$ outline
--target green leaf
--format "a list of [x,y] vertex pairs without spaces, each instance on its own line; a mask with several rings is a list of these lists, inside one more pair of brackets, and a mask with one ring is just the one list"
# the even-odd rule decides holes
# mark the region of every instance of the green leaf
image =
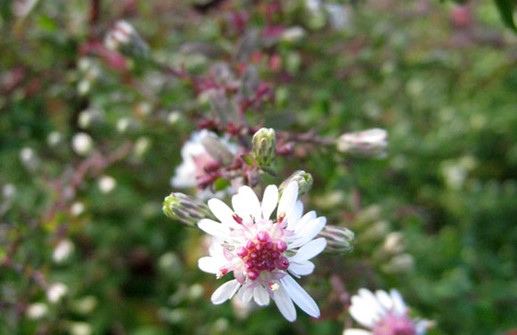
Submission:
[[230,187],[230,181],[221,177],[220,177],[214,181],[214,184],[213,184],[216,191],[220,191],[226,189],[229,185]]
[[515,3],[511,0],[494,0],[503,21],[506,26],[517,32],[517,28],[514,21],[514,15]]

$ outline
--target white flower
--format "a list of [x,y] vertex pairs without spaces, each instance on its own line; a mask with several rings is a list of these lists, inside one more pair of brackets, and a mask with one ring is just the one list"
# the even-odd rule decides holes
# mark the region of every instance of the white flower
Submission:
[[50,302],[55,303],[59,302],[68,292],[68,288],[65,284],[61,283],[53,283],[48,287],[47,292],[47,297]]
[[207,174],[206,169],[212,165],[217,165],[219,157],[214,157],[207,151],[206,147],[203,143],[207,137],[212,137],[221,143],[221,147],[225,147],[227,151],[230,155],[237,151],[237,147],[229,143],[223,139],[219,139],[214,133],[206,130],[201,130],[192,134],[190,140],[185,143],[181,150],[181,154],[183,161],[181,165],[176,169],[174,177],[171,180],[171,186],[179,188],[186,188],[195,187],[198,183],[198,179],[201,178]]
[[93,149],[94,143],[93,145],[93,140],[89,134],[82,132],[78,132],[80,133],[75,134],[72,139],[72,148],[78,155],[85,156],[89,154]]
[[337,141],[337,147],[338,151],[361,157],[374,158],[380,159],[387,157],[388,135],[387,130],[376,128],[357,132],[347,133],[341,135]]
[[64,262],[67,258],[69,258],[74,249],[74,244],[68,239],[62,239],[57,245],[54,250],[52,254],[53,261],[56,263],[60,263]]
[[[293,182],[286,187],[280,199],[278,189],[275,185],[270,185],[266,188],[261,202],[250,187],[242,186],[232,198],[233,210],[217,198],[208,201],[208,206],[220,222],[207,219],[199,220],[198,227],[214,237],[209,251],[211,256],[201,258],[198,263],[201,270],[216,274],[218,279],[232,271],[235,278],[222,285],[212,294],[211,301],[215,304],[220,304],[235,296],[243,302],[249,302],[253,298],[258,305],[265,306],[273,299],[283,316],[292,323],[296,318],[296,312],[293,302],[309,315],[317,318],[320,314],[318,306],[305,290],[293,278],[313,273],[314,265],[310,259],[322,252],[326,246],[326,239],[314,237],[325,227],[326,217],[318,217],[313,210],[303,215],[303,204],[298,199],[298,185]],[[276,218],[271,219],[271,215],[276,210]]]
[[357,322],[372,331],[357,329],[348,329],[343,332],[343,335],[424,335],[426,330],[431,324],[429,320],[413,319],[409,318],[409,311],[400,294],[397,290],[392,289],[389,293],[379,290],[374,293],[366,289],[360,289],[357,295],[353,296],[351,300],[352,302],[349,311],[351,315]]

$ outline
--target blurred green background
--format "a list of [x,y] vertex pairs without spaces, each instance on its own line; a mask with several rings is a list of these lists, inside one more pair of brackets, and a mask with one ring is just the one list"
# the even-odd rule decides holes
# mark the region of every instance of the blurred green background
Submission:
[[[513,334],[517,328],[517,227],[517,36],[504,26],[495,5],[486,1],[472,1],[462,5],[429,1],[247,1],[3,1],[0,3],[0,174],[0,334],[138,334],[340,334],[352,321],[347,312],[349,297],[362,287],[400,290],[414,314],[436,322],[428,334]],[[305,207],[327,216],[330,224],[347,227],[357,234],[353,253],[318,256],[315,274],[300,281],[320,305],[322,316],[318,321],[301,314],[294,324],[284,321],[274,306],[247,311],[228,303],[214,307],[208,298],[221,282],[197,269],[197,259],[207,253],[202,232],[167,219],[161,212],[162,199],[173,190],[169,182],[181,160],[180,149],[201,120],[212,118],[210,105],[190,82],[129,53],[110,52],[103,45],[105,35],[119,18],[131,23],[149,46],[149,56],[161,64],[203,77],[217,64],[226,63],[236,74],[243,64],[252,64],[275,92],[275,100],[246,112],[247,124],[296,133],[314,130],[321,137],[336,138],[345,132],[384,127],[389,133],[389,156],[384,160],[370,160],[347,157],[330,146],[297,145],[293,158],[278,157],[274,166],[276,177],[264,176],[260,183],[280,183],[298,168],[313,173],[314,187],[304,199]],[[388,236],[401,238],[393,247]]]

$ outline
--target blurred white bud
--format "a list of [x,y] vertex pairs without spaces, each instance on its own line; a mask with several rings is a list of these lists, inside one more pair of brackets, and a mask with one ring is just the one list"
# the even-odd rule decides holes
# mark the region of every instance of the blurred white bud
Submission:
[[92,296],[86,296],[74,302],[72,306],[73,306],[73,310],[78,313],[81,314],[85,315],[90,313],[94,310],[97,305],[98,302],[96,297]]
[[414,266],[414,260],[413,256],[407,253],[397,255],[391,258],[387,263],[382,266],[382,270],[387,273],[394,274],[404,273],[408,272],[412,270]]
[[31,169],[32,170],[36,168],[39,163],[39,160],[33,149],[28,147],[24,147],[20,152],[20,159],[22,163],[27,169]]
[[42,318],[47,315],[48,311],[48,307],[47,304],[43,303],[36,303],[29,305],[26,310],[26,314],[29,319],[37,320]]
[[68,259],[73,251],[74,247],[74,244],[68,239],[62,239],[57,245],[54,249],[52,256],[53,261],[58,264],[63,262]]
[[151,145],[151,140],[147,137],[141,137],[136,140],[134,147],[134,154],[137,158],[141,158],[142,157],[146,154],[149,149]]
[[298,41],[302,39],[305,35],[306,34],[304,29],[303,28],[299,26],[295,26],[287,29],[283,32],[280,39],[286,42],[293,43]]
[[383,129],[376,128],[363,131],[342,134],[336,142],[338,151],[365,158],[372,158],[379,159],[387,157],[387,148],[388,144],[387,140],[388,136],[387,131]]
[[77,84],[77,92],[81,95],[83,96],[89,93],[91,89],[91,81],[86,79],[81,79]]
[[176,111],[171,111],[173,112],[170,112],[167,118],[168,123],[172,125],[176,124],[179,120],[180,120],[181,116],[180,112]]
[[50,147],[54,147],[60,144],[62,140],[62,134],[56,131],[52,131],[47,137],[47,143]]
[[103,177],[102,175],[98,181],[98,186],[101,192],[105,194],[107,194],[113,191],[113,190],[116,186],[116,181],[113,177],[105,175]]
[[149,47],[131,24],[123,20],[118,20],[113,27],[107,34],[104,41],[106,48],[120,52],[126,56],[138,58],[144,58],[148,56],[149,52]]
[[386,253],[391,254],[396,254],[401,252],[404,251],[405,247],[404,239],[403,235],[399,232],[392,232],[388,234],[384,240],[383,248]]
[[69,330],[71,335],[90,335],[93,333],[92,330],[91,325],[85,322],[72,322],[69,326]]
[[77,201],[72,204],[70,210],[71,214],[76,217],[81,215],[85,210],[85,206],[83,202]]
[[251,312],[257,308],[257,305],[254,303],[253,298],[250,302],[245,302],[240,299],[232,299],[231,301],[233,310],[236,317],[241,320],[245,319],[249,316]]
[[228,319],[224,318],[218,318],[213,324],[211,329],[211,333],[214,334],[219,334],[228,333],[229,323]]
[[2,195],[5,200],[9,200],[15,197],[17,192],[16,188],[14,185],[14,184],[9,183],[2,186]]
[[198,283],[195,283],[189,287],[187,294],[190,299],[192,300],[196,300],[202,297],[205,291],[203,287],[203,286]]
[[52,283],[47,289],[47,296],[48,300],[52,303],[56,303],[60,301],[67,293],[68,292],[68,288],[65,284],[61,283]]
[[149,115],[150,114],[152,110],[152,106],[150,103],[146,102],[141,102],[137,104],[135,108],[137,114],[144,117]]
[[131,126],[131,119],[127,117],[123,117],[117,120],[117,131],[122,134],[126,132]]
[[93,149],[93,140],[89,134],[82,132],[78,132],[80,133],[75,134],[72,139],[72,148],[77,155],[85,156],[89,154]]
[[86,129],[91,127],[91,126],[99,123],[102,122],[103,117],[101,112],[98,110],[93,108],[89,108],[87,109],[82,111],[79,115],[78,120],[78,124],[80,128]]
[[369,226],[359,237],[361,241],[366,241],[379,240],[381,239],[388,233],[389,229],[389,223],[386,221],[381,220],[381,221],[376,222]]

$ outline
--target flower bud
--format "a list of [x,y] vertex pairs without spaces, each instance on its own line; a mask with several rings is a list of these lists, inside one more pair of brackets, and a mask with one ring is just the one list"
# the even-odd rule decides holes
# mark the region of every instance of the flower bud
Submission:
[[402,234],[399,232],[391,232],[385,237],[383,245],[383,250],[388,254],[392,254],[390,255],[401,253],[405,248],[404,238]]
[[206,204],[182,193],[176,192],[177,193],[172,193],[164,199],[162,210],[166,216],[174,220],[180,221],[182,223],[193,227],[200,219],[212,217],[211,211]]
[[269,167],[274,160],[276,156],[276,140],[275,133],[274,129],[270,128],[260,128],[254,135],[252,141],[252,154],[254,158],[257,162],[261,168],[265,168]]
[[318,234],[318,237],[323,237],[327,240],[327,245],[325,251],[340,253],[351,251],[353,248],[352,244],[354,239],[354,233],[350,230],[344,227],[330,225],[326,225],[324,229]]
[[209,155],[213,159],[225,165],[231,163],[234,158],[234,154],[230,151],[229,147],[225,144],[216,136],[212,134],[208,134],[201,139],[201,143],[203,147]]
[[299,197],[307,193],[311,189],[313,182],[313,178],[311,174],[306,172],[302,170],[297,170],[280,185],[279,190],[280,195],[290,182],[296,182],[298,185],[298,195]]
[[56,303],[60,301],[68,292],[68,288],[65,284],[61,283],[53,283],[48,287],[47,292],[46,291],[48,300],[52,303]]
[[337,148],[338,151],[359,157],[378,159],[385,158],[387,155],[387,130],[377,128],[368,130],[343,134],[336,142]]
[[404,254],[397,255],[390,259],[390,261],[384,264],[381,269],[385,272],[391,274],[397,274],[406,273],[410,271],[414,268],[414,260],[413,256],[407,253],[402,253]]
[[147,44],[131,24],[123,20],[118,20],[113,27],[106,35],[104,43],[106,48],[117,51],[129,57],[140,59],[144,59],[149,57],[149,47]]
[[92,152],[94,146],[93,141],[93,140],[89,134],[82,132],[78,132],[80,133],[75,134],[72,139],[72,148],[76,154],[83,156],[86,156]]

